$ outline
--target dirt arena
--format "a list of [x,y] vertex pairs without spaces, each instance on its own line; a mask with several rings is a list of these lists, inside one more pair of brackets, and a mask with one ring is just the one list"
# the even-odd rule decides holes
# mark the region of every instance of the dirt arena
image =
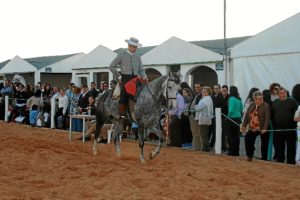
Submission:
[[[138,154],[138,143],[122,141],[122,157],[116,158],[113,144],[99,144],[101,154],[92,157],[90,141],[83,144],[78,140],[79,134],[75,136],[72,142],[68,143],[68,133],[63,131],[35,128],[0,121],[0,200],[6,200],[33,199],[31,200],[48,199],[78,200],[83,199],[142,199],[226,199],[230,200],[235,199],[300,199],[300,167],[264,162],[255,160],[251,163],[247,162],[244,157],[235,158],[182,150],[177,148],[163,148],[160,155],[152,161],[148,159],[145,165],[140,164]],[[146,145],[146,151],[147,155],[154,146]]]

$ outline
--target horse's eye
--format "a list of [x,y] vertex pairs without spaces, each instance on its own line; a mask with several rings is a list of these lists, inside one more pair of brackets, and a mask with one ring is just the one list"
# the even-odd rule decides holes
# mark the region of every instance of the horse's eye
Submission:
[[170,86],[167,87],[170,89],[172,89],[172,87]]

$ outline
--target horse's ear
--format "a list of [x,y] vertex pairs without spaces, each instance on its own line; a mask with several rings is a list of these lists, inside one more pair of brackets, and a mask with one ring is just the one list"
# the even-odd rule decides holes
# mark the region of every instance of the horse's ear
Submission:
[[174,72],[173,75],[174,79],[175,79],[177,84],[179,84],[181,81],[181,74],[179,70],[178,72]]
[[179,79],[180,82],[181,80],[181,74],[179,70],[176,74],[176,75]]
[[176,80],[177,85],[179,82],[180,84],[181,79],[181,75],[180,71],[176,72],[171,72],[173,71],[169,70],[169,75],[167,76],[172,77]]

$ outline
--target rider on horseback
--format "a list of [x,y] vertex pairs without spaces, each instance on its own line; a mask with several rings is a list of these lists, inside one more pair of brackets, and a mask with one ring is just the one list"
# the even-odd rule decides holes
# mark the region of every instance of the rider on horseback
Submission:
[[[124,87],[127,82],[137,77],[137,76],[141,77],[144,81],[146,84],[148,81],[147,76],[144,69],[143,68],[140,56],[136,54],[136,51],[138,47],[142,46],[137,38],[132,37],[128,40],[124,40],[128,43],[128,47],[127,51],[125,51],[117,55],[117,56],[111,63],[109,67],[110,70],[113,74],[115,78],[118,78],[120,85],[121,89],[119,103],[119,113],[120,117],[124,117],[125,116],[126,106],[128,103],[128,95]],[[119,66],[121,70],[119,73],[116,68]]]

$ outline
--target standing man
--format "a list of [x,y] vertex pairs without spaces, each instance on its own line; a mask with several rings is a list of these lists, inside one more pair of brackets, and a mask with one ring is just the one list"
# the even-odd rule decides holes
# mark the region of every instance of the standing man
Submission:
[[95,82],[91,82],[90,86],[90,90],[89,91],[91,95],[91,97],[92,95],[95,100],[98,96],[99,94],[99,92],[96,88],[96,83]]
[[3,88],[1,90],[1,92],[0,92],[3,97],[6,96],[11,96],[13,93],[14,92],[12,87],[11,82],[10,80],[5,80]]
[[216,127],[215,108],[221,108],[221,102],[223,98],[221,91],[221,87],[220,84],[215,84],[213,87],[213,95],[212,93],[211,98],[213,102],[213,108],[214,118],[212,120],[212,125],[210,126],[209,133],[209,143],[210,149],[214,149],[213,148],[215,144],[216,131]]
[[78,105],[77,105],[79,109],[79,111],[80,113],[85,112],[87,112],[87,108],[89,104],[89,98],[91,95],[92,94],[88,92],[88,85],[84,84],[83,86],[82,84],[82,92],[78,100]]
[[[221,113],[227,115],[228,111],[228,100],[229,98],[228,87],[227,85],[223,85],[221,91],[222,95],[222,99],[220,103],[221,109]],[[223,114],[222,116],[222,151],[225,152],[226,152],[228,148],[227,139],[227,131],[226,133],[228,126],[227,128],[228,120]]]
[[192,146],[194,150],[202,151],[202,141],[200,136],[198,123],[198,119],[195,119],[195,111],[193,112],[190,111],[193,110],[194,110],[195,105],[197,105],[201,99],[202,97],[202,84],[198,82],[194,84],[194,89],[195,95],[188,108],[189,112],[189,120],[192,133],[192,138],[193,136],[192,142]]
[[[147,77],[142,65],[141,58],[140,56],[136,54],[136,51],[138,47],[142,46],[137,38],[131,37],[130,39],[126,40],[124,40],[128,43],[128,47],[127,51],[125,51],[117,55],[117,56],[111,63],[109,67],[110,71],[113,73],[114,77],[118,78],[118,79],[121,84],[121,91],[119,103],[119,113],[120,117],[124,117],[125,115],[126,105],[128,102],[128,96],[125,90],[124,85],[130,80],[138,76],[140,76],[147,84],[148,80]],[[121,68],[120,72],[118,72],[116,68],[119,66]]]
[[[275,130],[280,129],[281,131],[274,132],[274,138],[277,144],[277,162],[285,162],[285,151],[287,155],[287,164],[295,164],[296,146],[296,138],[297,140],[296,130],[292,130],[298,126],[294,120],[294,115],[298,107],[297,102],[293,99],[287,97],[287,93],[284,87],[280,87],[278,90],[278,94],[279,98],[275,100],[272,104],[272,122]],[[291,129],[287,131],[283,129]]]

